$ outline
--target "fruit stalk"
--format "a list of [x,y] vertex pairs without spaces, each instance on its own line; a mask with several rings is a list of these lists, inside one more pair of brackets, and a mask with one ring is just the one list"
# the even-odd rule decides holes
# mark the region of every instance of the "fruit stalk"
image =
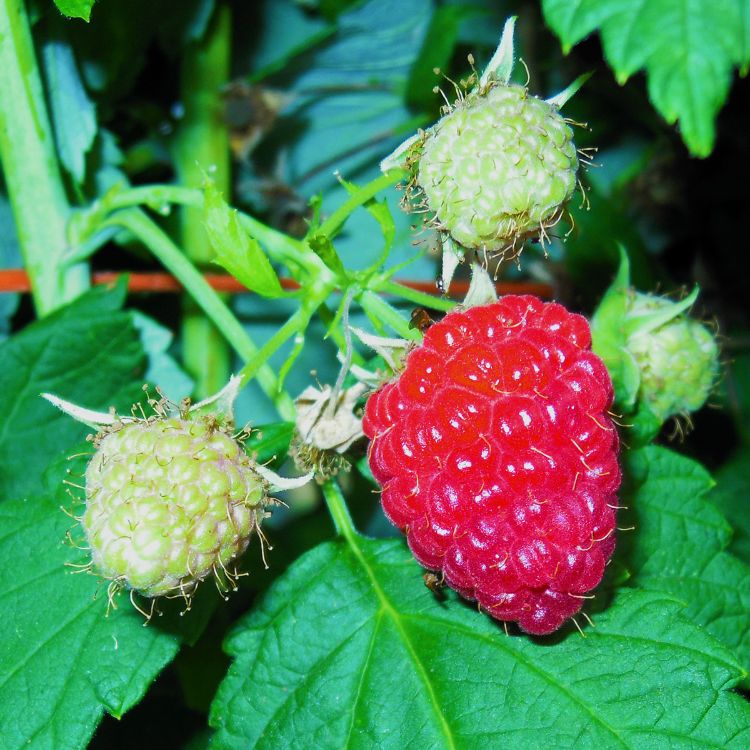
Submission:
[[322,486],[323,495],[328,509],[334,523],[337,533],[341,536],[353,547],[355,547],[354,540],[356,532],[348,507],[340,488],[339,484],[335,478],[330,478]]

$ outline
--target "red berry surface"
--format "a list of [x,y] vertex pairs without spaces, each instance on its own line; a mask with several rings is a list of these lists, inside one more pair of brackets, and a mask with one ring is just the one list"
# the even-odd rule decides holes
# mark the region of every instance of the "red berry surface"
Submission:
[[599,584],[614,549],[616,494],[621,478],[618,462],[619,437],[607,412],[613,400],[612,382],[602,361],[592,352],[589,322],[556,303],[545,303],[533,296],[508,295],[493,304],[451,313],[427,330],[422,344],[409,353],[403,373],[369,397],[362,425],[370,441],[369,464],[382,489],[382,504],[387,517],[406,534],[412,553],[422,566],[443,573],[446,583],[499,620],[514,621],[531,634],[550,634],[581,609],[586,594]]

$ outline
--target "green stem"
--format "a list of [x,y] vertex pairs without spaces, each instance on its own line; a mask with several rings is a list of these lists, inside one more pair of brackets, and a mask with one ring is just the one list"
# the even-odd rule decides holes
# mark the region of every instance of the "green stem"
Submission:
[[322,489],[325,501],[333,520],[337,533],[345,538],[349,544],[356,548],[356,540],[357,532],[355,528],[347,505],[338,483],[335,479],[329,479],[323,484]]
[[27,271],[31,280],[33,299],[38,315],[44,315],[82,293],[89,285],[87,267],[81,264],[65,268],[61,260],[67,246],[66,229],[70,211],[55,151],[52,128],[44,101],[44,93],[37,63],[27,15],[22,0],[0,0],[0,75],[2,79],[2,92],[0,96],[0,159],[14,216],[19,242]]
[[[188,46],[182,58],[181,73],[181,100],[185,109],[176,137],[174,151],[176,171],[180,182],[186,185],[201,185],[205,173],[210,173],[218,189],[226,195],[230,192],[229,136],[223,114],[221,88],[229,79],[230,69],[231,16],[229,6],[219,5],[203,39]],[[186,297],[183,306],[182,333],[182,356],[186,370],[195,379],[195,395],[201,399],[217,392],[228,379],[231,367],[230,351],[226,341],[192,299]],[[190,260],[200,268],[210,263],[214,254],[203,224],[203,211],[197,207],[184,206],[181,213],[181,246]]]
[[[203,208],[204,198],[202,190],[180,186],[162,185],[149,185],[121,190],[106,199],[106,207],[111,210],[146,205],[156,210],[167,204],[175,204]],[[240,221],[248,233],[260,242],[273,259],[287,264],[293,272],[295,266],[307,267],[311,264],[323,267],[323,263],[307,250],[305,244],[264,224],[245,213],[238,211]]]
[[[237,319],[221,298],[163,230],[140,209],[127,209],[115,213],[102,224],[102,228],[109,226],[118,226],[128,230],[146,245],[154,255],[178,280],[199,306],[235,349],[241,358],[246,361],[251,360],[258,352],[258,348]],[[258,369],[257,378],[262,389],[275,404],[284,420],[293,421],[295,416],[294,404],[289,394],[279,388],[277,377],[269,365],[265,364]]]
[[441,297],[434,296],[405,286],[396,282],[389,280],[377,281],[367,287],[372,291],[387,293],[409,301],[415,304],[433,309],[447,312],[453,309],[456,304],[454,301]]
[[418,331],[409,327],[409,323],[403,318],[399,312],[376,294],[371,291],[364,291],[359,299],[361,305],[368,315],[383,322],[404,339],[417,341],[421,340],[421,336]]
[[[340,352],[345,352],[347,347],[346,338],[338,323],[338,311],[335,315],[324,302],[318,308],[317,312],[320,320],[327,329],[326,338],[330,337]],[[355,350],[352,352],[353,364],[361,365],[365,365],[365,358]]]
[[352,196],[329,216],[318,228],[317,233],[333,238],[356,208],[365,204],[381,191],[405,178],[406,172],[400,169],[394,169],[377,178],[356,191]]
[[240,372],[241,384],[244,386],[279,348],[294,335],[305,329],[315,308],[304,303],[274,334],[246,364]]

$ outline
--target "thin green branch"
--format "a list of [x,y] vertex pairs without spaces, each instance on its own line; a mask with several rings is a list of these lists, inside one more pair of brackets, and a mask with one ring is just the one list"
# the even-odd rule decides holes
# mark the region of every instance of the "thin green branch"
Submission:
[[[344,351],[346,347],[346,343],[344,335],[337,324],[338,316],[338,310],[335,315],[324,302],[317,308],[318,316],[320,320],[326,328],[326,333],[324,338],[330,338],[334,343],[339,351]],[[366,361],[357,351],[353,351],[353,360],[354,364],[363,365]]]
[[381,191],[401,181],[406,175],[405,171],[400,169],[393,169],[359,189],[344,203],[329,216],[320,226],[316,232],[333,238],[356,208],[365,204]]
[[455,308],[456,302],[443,297],[439,297],[422,292],[403,285],[389,279],[381,282],[376,282],[368,288],[372,291],[387,293],[409,301],[415,304],[433,309],[447,312]]
[[323,484],[322,489],[325,501],[333,520],[337,533],[345,538],[351,546],[356,547],[356,537],[357,533],[347,505],[338,483],[335,479],[329,479]]
[[[104,222],[103,226],[118,226],[126,229],[136,236],[177,279],[209,318],[235,349],[243,360],[248,361],[257,355],[259,350],[235,316],[215,291],[163,230],[140,209],[131,208],[115,213]],[[295,418],[294,404],[289,394],[279,388],[278,379],[269,364],[264,364],[257,369],[257,379],[262,389],[274,403],[284,419],[291,421]]]
[[287,341],[298,333],[305,330],[314,311],[314,306],[303,304],[274,334],[257,352],[253,357],[249,359],[239,374],[243,386],[259,371],[273,354]]
[[372,291],[364,291],[359,298],[361,305],[368,315],[383,322],[404,339],[417,341],[421,340],[421,336],[418,331],[409,327],[409,324],[401,314],[394,308]]
[[279,370],[278,374],[279,382],[282,387],[288,375],[303,349],[305,344],[305,330],[301,330],[294,336],[294,344],[289,354]]
[[[146,185],[122,190],[106,198],[106,208],[112,210],[145,205],[154,210],[159,211],[170,204],[174,204],[199,208],[204,207],[204,194],[200,189],[169,185]],[[238,218],[248,233],[258,240],[274,260],[288,264],[293,271],[291,264],[304,267],[323,265],[315,256],[307,251],[305,244],[281,232],[270,227],[245,213],[238,211]]]

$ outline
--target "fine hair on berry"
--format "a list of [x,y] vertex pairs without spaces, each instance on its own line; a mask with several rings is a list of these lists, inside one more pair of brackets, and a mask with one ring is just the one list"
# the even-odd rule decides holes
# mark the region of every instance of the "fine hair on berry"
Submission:
[[541,635],[553,632],[580,610],[589,593],[599,584],[615,546],[617,493],[621,478],[618,462],[619,438],[608,412],[614,398],[611,379],[601,360],[591,350],[590,328],[586,319],[556,303],[545,303],[533,296],[507,295],[495,303],[453,312],[427,330],[422,344],[411,350],[402,372],[369,397],[362,426],[370,441],[369,465],[381,487],[384,513],[403,532],[418,563],[442,574],[448,585],[500,621],[516,621],[525,632]]
[[246,549],[253,530],[261,535],[260,528],[268,503],[266,484],[235,434],[210,415],[189,418],[187,413],[177,416],[161,411],[152,417],[119,422],[101,431],[94,440],[97,449],[86,470],[86,509],[81,522],[92,553],[91,565],[98,575],[110,581],[109,598],[123,588],[147,598],[181,596],[189,607],[192,593],[200,582],[213,575],[221,592],[235,586],[234,562]]

